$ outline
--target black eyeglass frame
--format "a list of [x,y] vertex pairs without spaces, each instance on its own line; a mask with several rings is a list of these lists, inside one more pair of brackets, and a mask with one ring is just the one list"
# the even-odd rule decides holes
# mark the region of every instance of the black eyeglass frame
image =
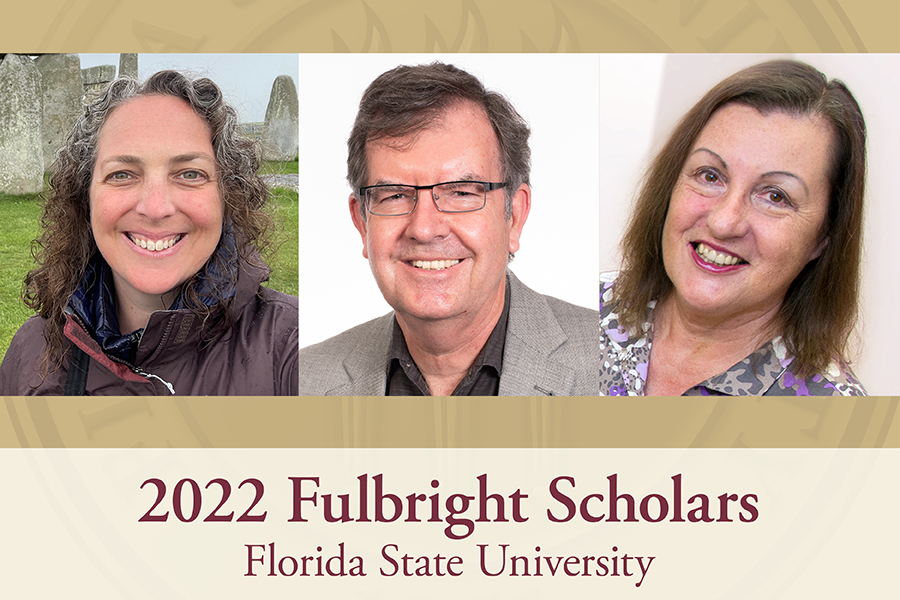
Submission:
[[[487,192],[505,188],[508,184],[505,182],[490,182],[470,180],[460,180],[458,181],[441,182],[436,184],[422,186],[418,186],[403,184],[380,184],[358,188],[358,197],[364,199],[366,210],[370,215],[391,217],[408,215],[415,211],[418,204],[419,191],[424,190],[431,190],[431,196],[437,210],[444,213],[453,214],[458,214],[482,210],[486,204],[486,200]],[[460,184],[472,183],[484,185],[485,193],[481,207],[464,210],[445,210],[438,206],[437,199],[434,195],[434,188],[445,185]],[[404,187],[416,190],[413,207],[409,211],[401,213],[392,213],[386,214],[373,212],[369,205],[369,198],[367,192],[369,190],[384,187]]]

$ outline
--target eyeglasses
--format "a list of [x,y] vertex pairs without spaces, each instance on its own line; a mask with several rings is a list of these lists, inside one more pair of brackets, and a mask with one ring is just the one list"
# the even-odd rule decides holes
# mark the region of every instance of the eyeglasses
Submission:
[[416,209],[419,190],[430,190],[436,207],[439,211],[447,213],[463,213],[481,210],[485,206],[487,192],[505,187],[506,183],[495,183],[476,181],[456,181],[422,186],[384,184],[358,188],[358,197],[364,198],[367,211],[372,215],[389,216],[400,216],[412,213]]

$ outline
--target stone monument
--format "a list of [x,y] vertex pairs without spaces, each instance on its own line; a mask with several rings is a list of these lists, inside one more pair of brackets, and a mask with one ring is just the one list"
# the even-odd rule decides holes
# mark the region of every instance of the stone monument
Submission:
[[42,102],[41,75],[30,57],[7,53],[0,64],[0,194],[30,194],[39,193],[43,187],[44,164],[41,137],[43,111]]
[[119,60],[118,77],[128,77],[134,79],[138,79],[138,55],[133,53],[122,53]]
[[274,81],[265,117],[265,126],[263,135],[264,155],[265,160],[289,161],[296,159],[298,152],[298,135],[299,119],[298,98],[295,83],[290,75],[280,75]]
[[58,150],[63,146],[68,135],[81,112],[83,91],[82,74],[78,54],[46,54],[38,57],[34,63],[41,75],[43,100],[42,139],[44,168],[49,170]]
[[116,76],[116,69],[115,65],[100,65],[98,66],[82,69],[84,95],[83,102],[87,104],[97,97]]

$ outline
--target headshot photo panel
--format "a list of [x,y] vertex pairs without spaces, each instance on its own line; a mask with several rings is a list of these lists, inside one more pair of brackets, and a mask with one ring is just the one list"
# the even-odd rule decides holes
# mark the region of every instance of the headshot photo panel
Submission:
[[[300,265],[301,347],[322,342],[354,327],[395,311],[398,328],[416,363],[429,360],[416,353],[427,347],[441,356],[443,346],[467,346],[479,353],[501,313],[508,310],[509,334],[499,333],[501,340],[515,339],[526,318],[548,320],[522,308],[531,301],[560,307],[556,319],[568,326],[576,320],[592,343],[581,349],[596,373],[596,321],[585,310],[596,316],[600,214],[597,56],[453,55],[300,55],[301,80],[330,83],[300,90]],[[348,179],[348,143],[358,111],[360,132],[350,141],[350,183]],[[505,387],[501,375],[500,395],[532,395]],[[596,384],[578,388],[580,395],[596,393]],[[364,107],[359,101],[372,83]],[[542,328],[529,326],[535,336]]]
[[37,56],[6,54],[1,68],[39,84],[26,92],[48,109],[34,149],[45,155],[34,174],[37,184],[27,219],[21,219],[16,236],[35,241],[10,256],[8,287],[22,291],[21,321],[13,321],[15,336],[0,338],[0,393],[7,395],[189,395],[269,396],[297,394],[297,131],[297,55],[49,54]]
[[[889,301],[900,291],[893,247],[900,211],[893,199],[899,178],[895,166],[900,154],[900,125],[896,108],[900,96],[900,59],[895,55],[606,55],[601,60],[602,80],[615,79],[619,85],[602,87],[601,114],[619,114],[616,123],[603,121],[602,182],[619,201],[609,205],[608,222],[617,224],[615,236],[601,238],[601,330],[601,362],[615,364],[614,354],[631,346],[649,350],[649,370],[646,356],[631,365],[616,364],[619,372],[632,368],[636,377],[601,376],[601,394],[646,394],[671,394],[704,390],[708,393],[743,393],[731,378],[747,353],[772,347],[770,382],[752,393],[816,395],[845,394],[897,394],[891,371],[900,358],[896,341],[900,323]],[[652,315],[654,339],[623,336],[636,315],[624,315],[606,300],[621,301],[621,269],[649,250],[650,239],[660,239],[654,264],[663,266],[673,288],[650,299],[676,298],[680,322],[704,313],[705,318],[753,315],[773,300],[797,303],[799,285],[816,287],[808,274],[825,273],[837,283],[827,297],[818,291],[798,304],[799,314],[829,314],[810,325],[783,312],[767,322],[769,329],[738,358],[706,374],[659,389],[652,381],[676,380],[655,369],[652,358],[667,322],[661,315],[675,305],[657,302]],[[651,230],[648,185],[658,188],[665,228]],[[681,358],[664,361],[677,372],[693,370],[705,361]],[[684,133],[686,115],[701,125],[697,135]],[[701,106],[710,98],[725,99],[723,106],[710,112]],[[687,161],[680,158],[684,150],[671,145],[680,138],[689,142]],[[803,104],[821,93],[833,99],[826,104]],[[831,150],[841,152],[838,170],[831,172]],[[680,166],[671,169],[658,161],[665,154]],[[739,288],[723,284],[743,277],[747,280]],[[799,368],[794,351],[806,359],[807,369]],[[642,237],[627,228],[637,218]],[[814,185],[820,180],[830,190],[819,194]],[[829,185],[828,176],[854,184]],[[832,132],[843,141],[839,148],[832,146]],[[823,340],[817,349],[801,339]],[[754,279],[754,269],[770,273]],[[783,323],[794,329],[787,338]],[[795,190],[801,179],[807,188]],[[675,344],[683,356],[687,347]],[[775,181],[779,172],[788,179]],[[630,245],[623,251],[623,236]]]

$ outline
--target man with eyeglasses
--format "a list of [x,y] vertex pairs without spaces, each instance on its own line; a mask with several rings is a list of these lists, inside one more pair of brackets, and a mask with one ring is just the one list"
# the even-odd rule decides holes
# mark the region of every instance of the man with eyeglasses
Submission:
[[301,351],[301,395],[594,395],[598,393],[598,312],[533,292],[506,269],[518,244],[531,205],[529,127],[504,96],[487,90],[477,78],[451,65],[435,64],[398,67],[379,76],[364,93],[348,144],[348,179],[353,189],[349,201],[351,216],[380,290],[393,312]]

